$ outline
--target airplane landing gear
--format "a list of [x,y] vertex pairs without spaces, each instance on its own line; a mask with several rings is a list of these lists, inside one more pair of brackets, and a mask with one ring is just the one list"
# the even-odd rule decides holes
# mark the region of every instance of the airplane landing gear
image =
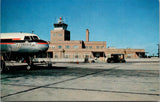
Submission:
[[3,60],[1,60],[1,65],[0,70],[1,74],[3,72],[5,72],[9,70],[9,67],[7,67],[5,61]]
[[6,67],[6,66],[3,60],[1,60],[1,65],[0,72],[3,72]]
[[28,66],[26,67],[28,71],[29,70],[32,68],[30,67],[33,67],[32,57],[31,59],[30,55],[27,59],[27,62]]
[[27,67],[27,70],[30,70],[31,68],[31,66],[29,64]]

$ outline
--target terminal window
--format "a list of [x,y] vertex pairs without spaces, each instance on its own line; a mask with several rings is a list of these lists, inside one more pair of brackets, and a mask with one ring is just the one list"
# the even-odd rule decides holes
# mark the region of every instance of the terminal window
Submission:
[[54,46],[49,46],[49,49],[54,49],[56,47]]
[[78,45],[74,45],[73,47],[74,49],[78,49],[80,47]]
[[53,34],[53,36],[56,36],[56,34]]
[[99,49],[99,46],[96,46],[97,49]]
[[105,48],[103,47],[105,46],[101,46],[101,49]]
[[76,58],[78,58],[78,54],[77,53],[73,56]]
[[55,53],[54,57],[57,58],[58,58],[58,55]]
[[68,49],[71,47],[68,45],[66,45],[65,48]]
[[62,36],[62,34],[58,34],[58,36]]
[[58,49],[61,49],[62,48],[61,44],[59,47],[58,45]]
[[68,58],[68,55],[65,55],[65,58]]

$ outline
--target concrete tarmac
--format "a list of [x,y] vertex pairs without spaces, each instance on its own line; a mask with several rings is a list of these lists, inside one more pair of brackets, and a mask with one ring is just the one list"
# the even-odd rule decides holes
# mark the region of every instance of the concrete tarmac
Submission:
[[57,63],[53,64],[51,68],[44,66],[37,66],[31,70],[27,70],[24,68],[15,68],[8,72],[1,75],[1,100],[4,101],[159,101],[160,90],[159,75],[159,63],[117,63],[113,64],[103,63],[81,63],[77,64],[73,63]]

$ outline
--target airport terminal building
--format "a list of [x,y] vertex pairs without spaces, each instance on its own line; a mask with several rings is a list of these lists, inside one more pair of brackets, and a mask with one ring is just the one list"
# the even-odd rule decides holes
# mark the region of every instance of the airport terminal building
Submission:
[[49,48],[47,52],[47,56],[51,58],[83,58],[87,57],[92,58],[97,58],[102,60],[107,58],[111,56],[111,54],[124,54],[124,57],[127,58],[141,58],[145,56],[145,50],[143,49],[126,49],[108,48],[106,47],[107,45],[105,41],[89,41],[89,31],[90,30],[86,29],[86,41],[81,40],[73,41],[70,40],[70,31],[67,30],[67,26],[69,26],[63,22],[61,17],[58,22],[54,24],[54,28],[55,29],[51,30],[51,38],[49,42]]

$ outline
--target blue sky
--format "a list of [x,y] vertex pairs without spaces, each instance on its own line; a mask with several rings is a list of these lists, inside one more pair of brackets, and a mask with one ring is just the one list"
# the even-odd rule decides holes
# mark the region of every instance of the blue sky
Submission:
[[85,40],[85,30],[89,28],[90,34],[90,41],[107,41],[107,47],[109,46],[119,48],[126,48],[145,49],[151,55],[156,55],[158,51],[159,35],[159,0],[1,0],[1,33],[10,32],[25,32],[30,33],[34,30],[34,33],[38,34],[40,38],[46,40],[50,41],[50,31],[53,30],[53,23],[56,23],[59,17],[63,17],[64,21],[68,24],[68,28],[71,32],[71,40]]

